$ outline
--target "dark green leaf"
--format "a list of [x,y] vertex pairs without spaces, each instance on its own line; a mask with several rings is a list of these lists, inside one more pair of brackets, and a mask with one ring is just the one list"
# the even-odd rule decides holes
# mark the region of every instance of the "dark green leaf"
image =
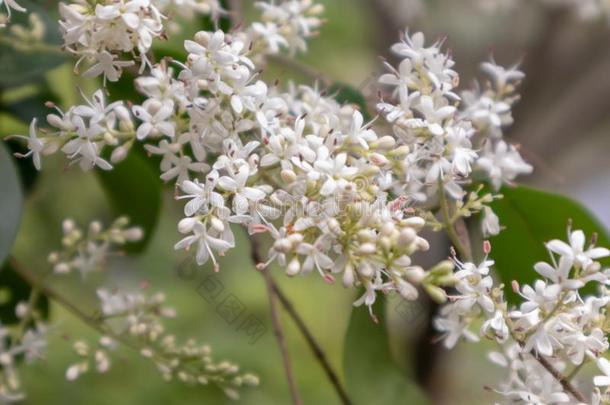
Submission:
[[42,123],[46,122],[46,116],[51,112],[45,105],[46,101],[51,101],[55,103],[59,101],[57,96],[56,96],[45,82],[40,87],[40,91],[35,94],[10,103],[4,103],[0,106],[0,110],[10,113],[15,117],[28,124],[32,121],[33,118],[38,118],[38,123]]
[[[579,203],[564,196],[520,186],[513,188],[506,187],[501,190],[504,198],[494,201],[492,208],[499,217],[501,223],[506,229],[491,239],[492,247],[491,257],[495,260],[495,267],[503,282],[508,285],[512,280],[516,280],[520,283],[530,283],[540,277],[533,268],[535,262],[548,260],[549,256],[544,243],[553,239],[566,240],[567,236],[566,232],[568,221],[572,220],[572,229],[582,229],[589,238],[595,232],[598,236],[598,245],[610,248],[610,239],[607,231],[591,212]],[[517,297],[509,287],[506,291],[508,301],[515,303]]]
[[[15,313],[15,307],[20,302],[28,302],[30,297],[31,289],[30,285],[23,280],[13,269],[10,263],[6,262],[0,270],[0,323],[6,325],[20,322]],[[39,295],[36,304],[36,308],[44,318],[48,318],[49,308],[49,303],[47,297],[43,295]]]
[[336,100],[341,103],[345,103],[354,104],[358,106],[364,118],[368,121],[371,118],[368,112],[366,100],[362,93],[357,89],[349,85],[337,82],[331,86],[328,90],[329,94],[333,95]]
[[[30,0],[22,0],[18,3],[27,9],[27,13],[22,13],[16,12],[12,13],[12,24],[18,24],[30,27],[28,19],[31,14],[35,13],[40,16],[45,26],[44,43],[48,46],[48,50],[39,49],[30,51],[19,51],[12,47],[7,45],[0,45],[0,88],[6,88],[18,86],[31,81],[32,79],[41,77],[50,69],[62,63],[65,59],[65,55],[59,52],[61,41],[57,20],[49,15],[46,8],[38,3]],[[57,47],[57,52],[52,49]],[[6,35],[5,33],[1,33],[0,35]]]
[[131,151],[125,160],[115,165],[113,169],[109,171],[96,170],[97,175],[107,195],[116,215],[127,215],[133,225],[141,226],[144,231],[144,239],[140,242],[127,245],[125,250],[135,253],[143,251],[152,236],[160,215],[161,205],[162,184],[159,178],[159,173],[148,163],[145,155],[136,149]]
[[16,236],[22,212],[23,198],[18,173],[13,163],[13,159],[4,144],[0,142],[0,241],[0,264],[4,262],[11,250]]
[[378,405],[389,404],[428,404],[427,400],[415,382],[409,381],[392,359],[389,344],[389,338],[385,324],[384,313],[383,297],[380,293],[372,310],[379,319],[379,323],[373,322],[366,307],[359,307],[353,309],[344,343],[343,365],[347,388],[349,394],[356,404],[374,404]]

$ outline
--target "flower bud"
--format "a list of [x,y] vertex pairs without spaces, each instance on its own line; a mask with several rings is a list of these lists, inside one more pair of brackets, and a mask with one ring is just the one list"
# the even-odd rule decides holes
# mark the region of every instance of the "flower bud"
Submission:
[[301,267],[299,260],[297,258],[293,258],[287,267],[286,272],[288,276],[293,276],[297,275],[300,271]]
[[180,233],[187,233],[191,232],[193,228],[198,221],[197,219],[193,218],[183,218],[178,224],[178,229]]

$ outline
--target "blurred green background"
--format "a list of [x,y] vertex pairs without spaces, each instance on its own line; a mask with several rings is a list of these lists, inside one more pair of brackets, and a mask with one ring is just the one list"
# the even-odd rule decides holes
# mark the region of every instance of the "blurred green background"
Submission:
[[[515,10],[490,14],[475,8],[469,0],[428,0],[424,14],[408,7],[410,1],[325,0],[327,22],[310,44],[310,52],[298,58],[328,76],[359,88],[374,102],[376,92],[373,78],[382,71],[379,56],[390,57],[387,49],[405,26],[424,30],[431,40],[446,34],[465,86],[476,76],[476,66],[492,52],[499,62],[507,64],[524,59],[523,69],[531,78],[524,83],[522,106],[514,113],[517,123],[508,136],[522,144],[527,157],[537,166],[537,174],[528,180],[549,189],[559,189],[584,201],[609,224],[610,169],[605,162],[610,141],[608,133],[610,82],[604,68],[610,66],[606,22],[582,23],[563,10],[550,10],[534,4]],[[197,292],[200,281],[211,272],[210,266],[204,266],[195,280],[185,281],[175,273],[186,254],[173,251],[173,245],[180,237],[175,226],[181,217],[182,203],[175,202],[171,188],[164,193],[162,214],[150,245],[143,254],[112,260],[106,273],[93,275],[84,280],[75,274],[55,282],[55,287],[83,307],[92,311],[96,302],[95,289],[98,285],[136,287],[146,280],[151,292],[165,291],[168,303],[177,309],[179,316],[167,324],[180,338],[194,338],[211,344],[217,359],[229,359],[261,377],[261,387],[243,390],[242,401],[247,404],[290,403],[278,348],[271,329],[266,291],[262,277],[254,270],[249,257],[249,247],[242,230],[237,228],[238,246],[222,259],[220,279],[226,287],[221,298],[231,293],[243,303],[246,313],[259,317],[268,331],[252,345],[247,335],[219,316],[216,303],[210,303]],[[218,389],[163,382],[152,364],[126,348],[114,351],[112,368],[105,376],[90,372],[76,382],[66,382],[64,371],[76,359],[70,343],[77,338],[95,339],[96,334],[54,304],[51,319],[60,332],[52,334],[46,361],[21,369],[29,403],[162,404],[230,403]],[[93,219],[112,220],[112,212],[94,173],[67,168],[62,156],[46,158],[36,186],[28,197],[14,252],[17,258],[36,271],[46,268],[46,254],[59,247],[61,221],[69,216],[84,226]],[[278,268],[274,268],[275,277],[325,350],[335,370],[341,370],[342,344],[355,292],[345,290],[339,285],[328,285],[316,276],[287,279]],[[501,371],[488,364],[480,347],[463,344],[455,352],[441,353],[429,387],[436,402],[456,404],[489,403],[494,397],[482,387],[493,385]],[[289,318],[282,316],[297,383],[305,404],[331,404],[340,402],[310,351]],[[2,105],[25,99],[42,86],[50,86],[63,108],[79,102],[77,85],[86,91],[96,88],[96,83],[72,76],[70,62],[50,70],[43,83],[13,88],[0,93]],[[425,328],[426,319],[401,317],[396,311],[389,311],[393,347],[396,358],[407,371],[412,345]],[[180,52],[181,41],[197,30],[196,23],[183,22],[183,31],[156,51]],[[0,134],[27,133],[27,123],[0,113]],[[266,78],[305,80],[286,68],[272,65],[264,74]],[[586,122],[579,111],[582,103],[598,107],[585,109]],[[247,16],[253,15],[251,2],[243,1]],[[587,153],[588,163],[577,157]],[[432,253],[442,258],[447,252]]]

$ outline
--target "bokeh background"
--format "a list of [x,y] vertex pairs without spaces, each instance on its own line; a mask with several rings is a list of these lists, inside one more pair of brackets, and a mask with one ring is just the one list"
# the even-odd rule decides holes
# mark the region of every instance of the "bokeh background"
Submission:
[[[387,49],[396,40],[401,29],[422,30],[430,40],[446,36],[464,87],[477,77],[479,63],[492,55],[500,64],[520,63],[527,76],[514,115],[516,124],[506,132],[510,141],[521,144],[522,153],[537,169],[525,182],[570,195],[591,208],[605,224],[610,226],[610,133],[610,50],[608,43],[610,27],[605,19],[584,22],[564,7],[553,8],[535,1],[522,2],[521,7],[492,10],[477,7],[472,0],[431,0],[421,3],[410,0],[320,0],[325,4],[327,21],[318,37],[310,41],[310,52],[298,58],[325,75],[360,88],[374,105],[376,92],[374,79],[382,70],[380,57],[392,58]],[[206,341],[212,345],[217,357],[235,360],[261,378],[261,387],[243,391],[242,402],[248,404],[290,403],[288,391],[271,326],[263,278],[253,268],[249,258],[249,248],[242,230],[237,230],[239,247],[222,259],[220,279],[225,287],[220,299],[232,293],[243,304],[246,314],[258,317],[268,330],[255,342],[237,328],[239,320],[231,324],[217,312],[219,301],[211,302],[201,295],[200,282],[212,270],[206,265],[192,281],[180,278],[175,271],[186,256],[172,249],[179,236],[176,227],[182,208],[168,187],[164,196],[162,214],[149,248],[139,256],[112,260],[107,273],[93,275],[84,281],[74,274],[55,286],[85,308],[94,308],[96,285],[127,287],[148,283],[151,291],[163,290],[180,315],[167,324],[180,337]],[[30,397],[25,403],[150,404],[230,403],[221,392],[213,388],[191,388],[162,381],[153,365],[126,349],[116,351],[112,369],[105,375],[89,373],[73,384],[64,379],[65,370],[76,358],[69,343],[76,338],[95,338],[95,334],[63,310],[53,305],[51,319],[63,333],[52,334],[47,361],[23,369],[24,385]],[[461,345],[451,354],[430,343],[433,336],[427,329],[428,304],[422,301],[406,314],[395,309],[389,311],[394,354],[407,373],[415,374],[438,403],[463,404],[490,403],[494,395],[482,387],[492,384],[502,372],[488,363],[480,346]],[[28,197],[14,255],[33,269],[45,269],[47,252],[59,247],[61,219],[71,217],[83,225],[95,218],[109,221],[112,213],[95,175],[67,168],[61,157],[47,158],[34,190]],[[354,295],[339,285],[328,285],[316,276],[287,279],[277,267],[273,270],[277,281],[294,302],[336,369],[341,370],[342,343]],[[340,403],[306,344],[287,317],[282,318],[297,381],[305,404]],[[64,107],[79,102],[77,87],[94,90],[96,83],[75,78],[68,63],[51,70],[44,79]],[[0,105],[26,99],[37,85],[25,85],[0,93]],[[28,124],[2,113],[0,117],[0,134],[25,133]],[[180,52],[180,39],[197,31],[197,22],[179,22],[184,30],[158,51]],[[268,78],[308,80],[281,66],[272,66],[263,74]],[[245,16],[254,15],[251,1],[241,1]],[[430,262],[447,254],[441,249],[427,257]],[[54,2],[44,2],[43,6],[53,12]]]

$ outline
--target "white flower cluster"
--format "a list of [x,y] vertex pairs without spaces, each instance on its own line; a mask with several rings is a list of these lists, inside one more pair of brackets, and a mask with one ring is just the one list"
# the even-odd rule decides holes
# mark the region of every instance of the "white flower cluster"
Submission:
[[71,4],[60,3],[59,8],[62,19],[60,23],[65,49],[79,57],[76,68],[85,60],[90,66],[84,75],[94,77],[103,74],[104,80],[117,81],[121,75],[122,69],[133,65],[139,60],[141,74],[147,66],[152,66],[148,54],[155,38],[162,38],[164,34],[163,21],[168,17],[162,13],[178,12],[182,15],[204,14],[215,17],[224,12],[217,0],[127,0],[109,0],[91,3],[84,0],[77,0]]
[[396,68],[385,62],[390,72],[381,76],[378,82],[393,88],[393,98],[396,102],[384,101],[378,104],[378,108],[392,126],[395,137],[409,149],[400,165],[394,168],[394,176],[404,179],[397,190],[419,201],[426,201],[429,196],[437,195],[439,183],[452,198],[460,201],[465,195],[461,184],[469,184],[468,179],[475,169],[488,178],[497,190],[503,183],[509,183],[519,175],[530,173],[533,167],[524,162],[516,148],[502,139],[502,128],[512,123],[511,106],[517,98],[514,94],[515,86],[524,77],[523,73],[513,68],[507,70],[493,62],[483,63],[482,67],[492,80],[482,91],[477,89],[464,92],[460,98],[456,91],[460,76],[452,69],[454,63],[449,54],[441,52],[442,40],[426,47],[423,34],[419,32],[412,35],[405,31],[402,41],[392,46],[392,51],[402,59]]
[[[596,377],[593,382],[596,387],[610,387],[610,363],[603,357],[609,348],[607,335],[610,331],[607,310],[610,300],[610,270],[602,268],[598,259],[610,256],[610,250],[587,243],[581,229],[569,233],[569,243],[554,239],[546,244],[551,262],[538,262],[533,269],[543,277],[530,285],[520,286],[513,281],[513,289],[524,300],[516,307],[510,307],[504,299],[503,286],[495,286],[489,271],[494,261],[486,258],[479,266],[456,261],[459,270],[455,274],[457,281],[455,294],[450,296],[450,302],[444,306],[435,322],[437,329],[443,333],[445,346],[452,348],[462,336],[471,341],[478,341],[480,335],[493,340],[499,345],[500,351],[489,353],[491,361],[509,369],[507,381],[495,389],[511,403],[515,401],[552,404],[584,402],[582,395],[570,386],[581,387],[575,376],[587,362],[597,362],[604,375]],[[609,392],[602,393],[596,388],[591,395],[591,404],[610,400]],[[597,287],[597,295],[587,295],[582,289],[589,284]],[[570,376],[569,387],[558,379],[554,372]],[[478,334],[472,330],[477,325],[481,325]],[[491,247],[486,244],[486,253]]]
[[138,227],[128,227],[128,219],[120,216],[108,229],[104,229],[99,221],[91,222],[86,233],[78,227],[73,220],[69,219],[63,221],[62,227],[64,235],[62,239],[62,250],[50,253],[48,259],[49,263],[53,266],[53,271],[57,274],[63,274],[78,270],[84,278],[88,273],[102,269],[109,255],[118,253],[112,250],[127,243],[139,241],[143,235],[142,229]]
[[323,5],[316,3],[311,0],[289,0],[277,4],[265,2],[255,2],[256,7],[262,11],[261,21],[253,23],[247,32],[253,43],[253,48],[259,48],[259,42],[263,42],[265,53],[278,54],[281,48],[287,48],[292,55],[299,50],[305,52],[307,48],[306,39],[315,35],[322,22],[319,16],[324,10]]
[[154,363],[166,381],[177,379],[183,383],[204,385],[211,384],[218,385],[230,398],[237,398],[239,394],[237,388],[258,385],[258,378],[251,374],[241,374],[238,365],[225,361],[215,362],[211,356],[211,348],[207,345],[198,343],[191,339],[180,345],[174,335],[167,333],[163,319],[176,317],[175,309],[165,306],[165,294],[159,293],[148,296],[140,291],[125,291],[113,289],[98,289],[97,294],[100,301],[99,328],[107,332],[99,341],[95,349],[85,342],[77,341],[74,346],[77,353],[81,360],[68,367],[66,374],[67,380],[74,380],[90,369],[92,362],[99,373],[105,373],[110,367],[109,349],[114,349],[118,342],[138,349],[140,354]]
[[308,0],[292,0],[277,4],[261,3],[266,32],[260,22],[231,33],[202,31],[184,43],[188,55],[184,63],[173,61],[179,70],[176,75],[164,60],[134,82],[147,99],[129,110],[122,101],[105,105],[101,89],[87,104],[47,118],[56,131],[38,137],[34,121],[28,142],[35,164],[40,167],[40,156],[61,149],[84,168],[112,168],[100,155],[105,146],[114,147],[110,162],[121,161],[136,140],[144,141],[148,153],[161,156],[161,179],[176,182],[189,202],[177,229],[186,236],[174,246],[178,249],[194,247],[199,265],[211,260],[218,270],[217,256],[236,246],[230,223],[246,225],[250,233],[269,232],[275,241],[262,267],[277,261],[292,276],[316,271],[329,283],[339,274],[345,287],[362,286],[367,292],[357,302],[372,306],[377,291],[397,291],[407,299],[416,299],[419,284],[443,301],[440,287],[449,282],[443,271],[428,272],[412,263],[411,255],[430,246],[418,233],[428,221],[439,224],[423,203],[435,204],[447,194],[455,201],[457,217],[484,211],[488,233],[499,232],[498,220],[487,205],[494,196],[466,196],[462,186],[472,183],[471,172],[478,169],[497,187],[532,169],[502,137],[502,127],[511,123],[510,109],[515,100],[515,85],[524,75],[515,69],[506,70],[490,62],[483,66],[493,79],[484,89],[465,93],[461,98],[455,91],[459,79],[449,56],[441,50],[442,40],[426,47],[421,32],[405,38],[391,48],[403,58],[398,68],[380,77],[381,83],[394,87],[393,99],[380,103],[378,107],[392,127],[391,135],[383,124],[375,128],[354,105],[341,105],[316,87],[290,85],[285,92],[258,79],[255,64],[281,48],[304,49],[303,41],[315,33],[322,8]]
[[47,343],[47,326],[37,308],[30,303],[19,302],[14,310],[19,323],[12,325],[0,325],[0,403],[7,404],[22,401],[25,397],[17,367],[17,362],[23,359],[29,364],[45,358]]
[[27,140],[29,151],[24,157],[32,156],[34,165],[39,171],[41,168],[41,156],[53,154],[60,150],[71,160],[71,164],[78,163],[82,170],[88,170],[96,166],[104,170],[112,170],[112,165],[100,156],[106,146],[114,148],[110,158],[111,162],[116,163],[125,158],[129,149],[133,144],[134,132],[132,119],[129,111],[122,102],[116,102],[106,105],[103,90],[98,90],[93,95],[92,100],[82,95],[87,104],[71,107],[68,111],[64,112],[52,103],[47,104],[57,110],[57,114],[49,114],[46,119],[51,128],[47,130],[38,130],[36,118],[31,122],[28,137],[17,135],[13,137]]
[[69,366],[66,372],[66,379],[70,381],[74,381],[82,375],[90,370],[92,362],[96,371],[101,374],[105,373],[110,369],[111,361],[108,352],[110,350],[114,350],[116,346],[116,342],[108,336],[101,336],[96,347],[92,348],[87,342],[80,340],[76,341],[73,346],[75,352],[81,359],[80,361]]

